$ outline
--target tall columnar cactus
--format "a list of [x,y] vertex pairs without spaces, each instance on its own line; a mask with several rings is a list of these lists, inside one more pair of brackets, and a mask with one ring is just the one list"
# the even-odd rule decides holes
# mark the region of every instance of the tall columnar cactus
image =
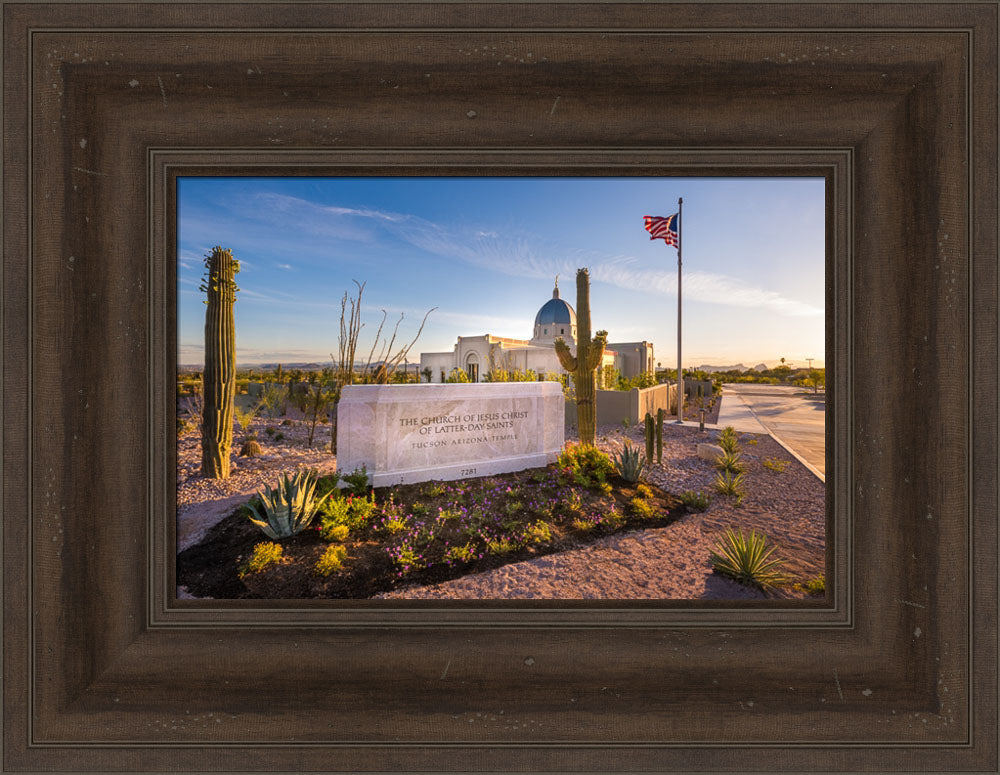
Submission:
[[579,437],[581,444],[593,446],[596,438],[596,393],[597,371],[602,362],[607,339],[607,332],[601,329],[591,340],[589,270],[584,268],[577,271],[577,353],[574,357],[565,341],[560,337],[554,343],[556,353],[563,368],[574,376]]
[[654,451],[655,431],[654,420],[652,414],[647,412],[644,419],[645,425],[646,459],[651,463],[653,459]]
[[657,409],[656,426],[656,451],[657,463],[662,463],[663,440],[664,410],[662,407]]
[[227,479],[230,472],[230,455],[232,446],[236,365],[234,307],[236,290],[235,276],[239,271],[239,262],[232,258],[232,251],[217,246],[205,260],[207,274],[201,287],[207,294],[205,332],[204,402],[202,425],[202,455],[201,472],[205,478]]

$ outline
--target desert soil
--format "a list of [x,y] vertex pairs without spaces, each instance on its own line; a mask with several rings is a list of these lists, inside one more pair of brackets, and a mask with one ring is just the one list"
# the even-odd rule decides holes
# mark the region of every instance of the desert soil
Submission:
[[[746,493],[741,505],[712,491],[715,470],[711,462],[697,457],[697,443],[716,440],[717,431],[664,425],[663,461],[648,468],[646,478],[669,492],[702,491],[712,495],[712,503],[704,513],[689,513],[669,526],[607,536],[588,546],[517,563],[433,585],[405,587],[381,596],[389,598],[490,599],[736,599],[765,597],[762,593],[713,574],[708,555],[727,527],[761,530],[777,545],[777,555],[786,561],[786,571],[802,582],[825,571],[825,485],[767,435],[740,434],[741,450],[748,467]],[[202,480],[198,474],[200,449],[198,433],[186,432],[178,441],[178,551],[198,543],[208,530],[259,489],[285,472],[308,468],[332,472],[337,464],[329,450],[329,425],[318,425],[313,449],[306,447],[308,428],[298,419],[283,427],[278,421],[258,419],[254,424],[264,455],[249,459],[235,456],[232,478],[221,482]],[[643,429],[599,428],[598,447],[611,454],[619,450],[626,438],[633,444],[643,445]],[[265,427],[273,427],[287,438],[276,443],[265,434]],[[781,461],[786,465],[781,473],[763,467],[764,460]],[[182,586],[177,596],[190,597]]]

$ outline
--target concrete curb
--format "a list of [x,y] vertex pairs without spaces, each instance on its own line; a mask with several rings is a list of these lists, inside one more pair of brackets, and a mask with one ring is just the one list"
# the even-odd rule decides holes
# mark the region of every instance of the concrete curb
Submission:
[[744,404],[757,421],[772,438],[808,470],[820,479],[825,485],[825,475],[793,449],[772,430],[765,425],[757,416],[751,407],[744,400]]

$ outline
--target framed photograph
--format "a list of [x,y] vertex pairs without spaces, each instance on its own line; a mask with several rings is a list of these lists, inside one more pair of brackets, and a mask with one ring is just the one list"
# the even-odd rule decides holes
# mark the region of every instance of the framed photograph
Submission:
[[[826,532],[842,544],[847,536],[825,508],[825,351],[839,336],[826,315],[826,187],[838,185],[832,176],[737,177],[453,176],[197,177],[170,172],[169,191],[177,203],[177,240],[177,367],[177,594],[183,599],[439,600],[793,600],[824,606],[827,579],[836,587]],[[682,388],[676,380],[678,358],[684,361]],[[641,216],[666,206],[669,216]]]
[[[548,771],[997,771],[997,3],[818,4],[440,3],[4,3],[3,8],[4,771]],[[822,201],[823,421],[822,593],[736,599],[727,595],[471,596],[288,595],[248,583],[249,594],[193,592],[177,548],[206,540],[212,529],[184,537],[179,465],[210,453],[185,449],[178,379],[193,362],[207,399],[212,358],[185,360],[192,323],[184,292],[192,263],[207,255],[208,286],[230,288],[214,268],[309,233],[272,199],[268,217],[294,233],[263,235],[190,203],[191,184],[249,186],[316,206],[347,206],[301,187],[316,181],[515,183],[559,182],[818,181]],[[513,390],[478,378],[516,368],[537,378],[519,388],[564,401],[563,386],[537,379],[557,335],[545,327],[582,325],[575,279],[561,273],[530,306],[524,334],[490,330],[507,365],[459,348],[457,337],[485,333],[449,328],[450,339],[403,355],[402,375],[427,367],[432,383],[405,388]],[[386,413],[419,444],[423,434],[519,433],[517,408],[482,413]],[[338,437],[367,443],[373,435],[355,425],[369,396],[399,367],[392,344],[365,363],[370,385],[348,385],[335,418]],[[400,196],[451,203],[435,225],[460,217],[485,233],[485,200],[411,188]],[[336,341],[340,305],[362,292],[339,264],[324,325]],[[624,374],[628,346],[648,339],[611,333],[608,367]],[[238,247],[189,239],[192,214]],[[649,236],[670,239],[670,212],[645,212]],[[290,349],[257,358],[262,392]],[[402,259],[383,244],[385,265],[359,258],[384,283]],[[273,274],[260,273],[247,290],[294,293]],[[386,538],[397,573],[412,572],[415,560]],[[477,479],[476,464],[426,481]],[[411,462],[374,471],[399,478],[421,466]],[[516,534],[547,543],[534,519]],[[335,518],[324,541],[342,547]],[[437,270],[460,272],[454,254]]]

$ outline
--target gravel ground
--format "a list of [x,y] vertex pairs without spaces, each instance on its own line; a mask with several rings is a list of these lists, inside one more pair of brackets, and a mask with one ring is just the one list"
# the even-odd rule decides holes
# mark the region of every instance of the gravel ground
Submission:
[[[317,424],[312,448],[307,446],[309,427],[300,417],[291,416],[289,425],[281,425],[282,419],[255,418],[250,427],[257,435],[263,454],[252,458],[237,456],[245,434],[235,431],[230,476],[227,480],[204,479],[200,475],[201,450],[199,433],[194,429],[178,437],[177,505],[178,509],[177,552],[199,542],[209,529],[266,485],[274,485],[283,473],[309,468],[325,473],[336,469],[336,457],[329,452],[330,424]],[[265,432],[268,427],[285,436],[277,442]]]
[[[763,598],[764,594],[713,574],[708,555],[727,527],[762,530],[778,547],[776,555],[786,560],[789,571],[806,579],[825,572],[825,493],[824,484],[767,435],[740,434],[743,457],[748,466],[746,492],[742,505],[716,494],[705,513],[689,514],[667,527],[610,536],[586,547],[515,564],[431,586],[404,588],[382,596],[386,598],[461,599],[730,599]],[[676,494],[690,490],[711,493],[715,472],[712,463],[697,457],[697,444],[717,439],[717,432],[665,425],[663,461],[647,471],[646,479]],[[598,430],[598,446],[609,453],[620,450],[625,439],[642,445],[642,429],[603,428]],[[787,467],[779,474],[762,466],[764,459],[784,461]]]
[[[513,564],[431,586],[404,588],[383,596],[388,598],[559,599],[733,599],[763,597],[761,593],[713,574],[708,560],[710,550],[728,526],[763,531],[778,546],[777,555],[786,560],[787,570],[803,581],[825,571],[825,489],[824,484],[767,435],[740,434],[742,455],[748,466],[746,492],[742,505],[713,493],[714,466],[696,455],[697,443],[715,440],[718,432],[664,425],[664,461],[649,468],[645,477],[670,492],[701,491],[712,495],[712,503],[704,513],[689,514],[667,527],[605,537],[586,547]],[[334,471],[336,460],[328,451],[329,425],[318,425],[313,450],[305,446],[309,428],[295,419],[290,426],[258,418],[253,425],[265,454],[255,458],[233,457],[234,467],[231,479],[217,482],[199,478],[200,446],[197,432],[184,433],[178,440],[178,551],[197,543],[209,529],[266,483],[273,483],[282,472],[307,468]],[[642,445],[642,429],[599,428],[597,446],[611,454],[621,449],[624,439]],[[275,443],[263,432],[268,425],[285,434],[285,439]],[[765,459],[785,462],[786,469],[779,473],[762,466]]]

